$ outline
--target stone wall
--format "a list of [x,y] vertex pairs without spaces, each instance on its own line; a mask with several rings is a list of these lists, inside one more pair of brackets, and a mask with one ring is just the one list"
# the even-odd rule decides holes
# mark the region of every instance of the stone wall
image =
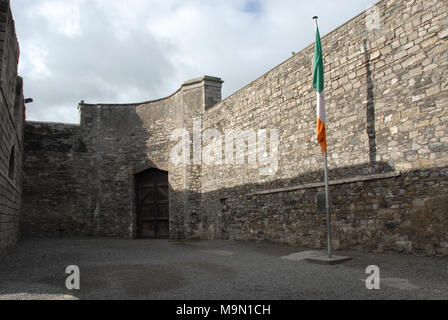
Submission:
[[80,139],[80,129],[78,125],[51,123],[40,123],[28,121],[25,132],[25,151],[23,201],[21,223],[22,235],[34,234],[38,235],[59,236],[60,229],[64,229],[64,233],[76,234],[76,232],[82,230],[89,234],[91,226],[91,221],[83,216],[92,189],[82,181],[81,177],[85,177],[92,170],[89,170],[90,165],[87,161],[87,149],[84,143]]
[[19,236],[19,213],[21,204],[23,141],[24,113],[23,84],[22,78],[18,77],[17,70],[19,55],[19,48],[16,36],[14,23],[10,9],[9,1],[0,1],[0,115],[0,258],[2,258],[15,244]]
[[[79,127],[30,123],[27,130],[26,149],[26,204],[27,234],[52,235],[59,226],[81,234],[135,237],[134,175],[150,167],[168,171],[170,187],[170,233],[172,238],[193,238],[274,241],[315,248],[326,247],[325,214],[318,211],[316,195],[323,190],[323,160],[316,138],[315,94],[312,85],[314,43],[220,103],[222,80],[206,76],[186,82],[170,97],[156,101],[126,105],[80,104],[81,122]],[[322,38],[324,56],[327,111],[327,136],[333,237],[334,247],[376,250],[424,251],[430,254],[448,254],[447,174],[448,154],[447,110],[448,100],[448,13],[445,1],[401,0],[384,0]],[[190,162],[177,164],[171,161],[172,151],[180,144],[171,136],[177,129],[184,129]],[[249,133],[249,140],[226,139],[225,132]],[[261,151],[260,130],[268,130],[268,152]],[[227,146],[232,146],[232,158],[218,163],[211,161],[219,154],[227,154]],[[243,163],[235,163],[239,146],[247,150]],[[275,133],[278,134],[278,163],[269,148],[275,148]],[[60,144],[68,146],[53,150],[51,146]],[[265,157],[272,161],[260,165]],[[250,130],[255,133],[255,140],[250,137]]]
[[[325,68],[329,176],[331,181],[341,180],[330,187],[333,237],[336,248],[394,249],[411,251],[417,249],[443,254],[448,254],[448,178],[448,133],[446,125],[448,118],[448,22],[447,7],[444,1],[385,1],[380,2],[372,9],[357,16],[322,39]],[[261,176],[259,165],[202,166],[202,187],[203,221],[199,226],[205,234],[234,239],[267,240],[318,248],[326,246],[325,213],[318,213],[316,195],[324,189],[318,182],[323,181],[323,159],[316,138],[315,93],[311,85],[314,44],[302,51],[206,112],[203,119],[203,130],[212,128],[220,130],[277,129],[279,138],[278,170],[274,175]]]
[[169,172],[170,196],[170,232],[172,237],[181,238],[188,237],[199,213],[193,209],[199,200],[193,196],[191,190],[199,191],[197,185],[191,177],[199,175],[195,166],[187,164],[173,167],[169,160],[170,151],[178,139],[170,139],[175,129],[184,128],[191,131],[193,119],[201,118],[206,106],[220,98],[216,92],[221,86],[222,80],[207,76],[185,82],[177,92],[166,98],[154,101],[132,104],[94,104],[80,103],[80,125],[70,125],[51,123],[28,122],[25,141],[25,185],[23,219],[23,234],[27,236],[58,236],[62,231],[62,236],[85,234],[130,237],[136,237],[136,214],[134,188],[135,175],[149,168],[157,168]]

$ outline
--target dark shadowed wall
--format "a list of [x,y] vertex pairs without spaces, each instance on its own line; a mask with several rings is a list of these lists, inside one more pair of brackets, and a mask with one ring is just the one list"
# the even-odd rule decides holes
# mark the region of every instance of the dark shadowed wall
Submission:
[[10,8],[9,1],[0,1],[0,115],[0,258],[4,256],[15,244],[19,236],[19,215],[21,204],[22,182],[23,137],[24,121],[24,112],[23,81],[17,74],[17,69],[19,57],[19,48],[15,32],[15,27]]

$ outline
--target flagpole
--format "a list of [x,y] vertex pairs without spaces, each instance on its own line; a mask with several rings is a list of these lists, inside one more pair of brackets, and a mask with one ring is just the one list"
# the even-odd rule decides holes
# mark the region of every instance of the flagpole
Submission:
[[[326,203],[326,211],[327,233],[327,238],[328,256],[331,260],[332,256],[332,252],[331,231],[330,211],[329,196],[328,175],[327,155],[327,151],[325,151],[324,153],[323,151],[324,163],[324,179],[325,183]],[[318,17],[315,16],[313,17],[315,28],[316,33],[318,28],[317,24],[317,21]]]
[[328,175],[327,156],[327,152],[325,152],[324,155],[324,175],[325,183],[326,203],[326,211],[327,229],[327,233],[328,253],[328,257],[332,259],[332,252],[331,231],[330,210],[329,200],[329,196]]

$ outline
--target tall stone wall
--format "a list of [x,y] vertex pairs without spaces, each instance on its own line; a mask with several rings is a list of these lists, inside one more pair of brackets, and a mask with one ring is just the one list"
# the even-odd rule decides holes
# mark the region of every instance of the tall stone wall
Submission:
[[82,230],[90,235],[91,229],[91,220],[87,218],[86,209],[89,205],[89,198],[94,190],[81,179],[91,172],[87,149],[84,143],[80,138],[80,125],[75,125],[55,123],[41,123],[28,121],[25,132],[25,151],[23,200],[21,222],[22,235],[27,236],[31,234],[39,236],[58,236],[60,232],[73,235]]
[[168,172],[170,188],[170,233],[172,238],[181,238],[188,237],[199,213],[195,208],[199,202],[197,194],[199,177],[196,167],[187,163],[174,166],[170,162],[170,152],[174,144],[178,144],[178,139],[171,138],[171,134],[177,129],[192,130],[193,119],[200,119],[206,107],[218,99],[216,88],[221,86],[222,80],[206,76],[185,82],[177,92],[166,98],[148,102],[132,104],[94,104],[80,103],[80,125],[70,125],[51,123],[28,122],[25,141],[25,186],[23,220],[23,234],[28,236],[65,236],[85,234],[130,237],[136,237],[136,213],[134,187],[135,175],[149,168],[157,168]]
[[[420,249],[432,253],[448,253],[448,168],[448,133],[446,125],[448,118],[448,23],[446,1],[390,1],[385,0],[322,38],[324,56],[327,115],[327,135],[333,237],[336,248],[396,249],[409,251]],[[202,175],[203,233],[216,237],[284,242],[318,248],[326,246],[325,215],[317,210],[316,193],[323,191],[323,159],[316,138],[315,92],[311,86],[314,44],[305,49],[225,100],[215,105],[204,114],[203,128],[220,130],[278,129],[278,169],[274,175],[261,175],[258,165],[202,165]]]
[[24,111],[23,84],[22,78],[18,77],[17,70],[19,55],[19,48],[16,36],[14,23],[10,9],[9,1],[0,1],[0,115],[0,259],[13,247],[19,236],[19,213],[21,204],[22,182],[22,164],[23,142]]

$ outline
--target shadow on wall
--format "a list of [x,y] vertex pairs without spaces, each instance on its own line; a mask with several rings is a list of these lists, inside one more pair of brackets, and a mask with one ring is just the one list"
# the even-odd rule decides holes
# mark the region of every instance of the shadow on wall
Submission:
[[[79,181],[79,185],[90,183],[90,191],[81,189],[80,199],[89,198],[83,211],[87,214],[82,220],[86,222],[89,234],[97,236],[108,236],[135,237],[137,230],[137,207],[135,201],[135,173],[150,168],[158,168],[157,162],[150,158],[147,151],[148,142],[156,133],[146,126],[141,116],[137,111],[140,105],[84,105],[82,109],[81,136],[89,151],[87,156],[90,160],[83,171],[83,176]],[[80,163],[85,159],[85,155],[80,155]]]
[[58,235],[62,226],[70,225],[70,230],[74,231],[79,227],[73,222],[78,218],[73,216],[72,207],[79,200],[76,189],[75,179],[72,166],[74,154],[86,152],[85,148],[79,148],[79,126],[32,122],[28,121],[25,128],[24,157],[24,167],[23,204],[21,218],[21,234],[25,237],[31,235]]
[[[136,106],[114,107],[92,106],[82,114],[81,126],[53,123],[27,122],[25,134],[24,185],[22,231],[23,236],[34,236],[51,237],[85,235],[129,237],[130,226],[135,224],[135,217],[132,208],[132,186],[133,174],[131,168],[149,166],[153,165],[146,153],[146,143],[152,133],[144,128],[144,123],[136,112]],[[115,108],[111,113],[109,108]]]
[[[330,186],[333,240],[336,249],[355,249],[384,251],[391,250],[410,252],[417,250],[432,254],[448,255],[448,188],[440,181],[446,181],[448,174],[448,168],[440,167],[417,170],[370,180],[345,183]],[[201,194],[204,213],[197,235],[214,229],[214,238],[279,242],[311,248],[324,248],[326,244],[326,233],[325,214],[317,211],[317,193],[324,190],[324,187],[305,188],[291,191],[264,194],[258,193],[263,190],[285,187],[289,188],[295,185],[319,181],[310,177],[322,174],[317,172],[286,180],[276,181],[271,184],[249,184],[231,188],[225,188]],[[342,172],[351,173],[352,177],[362,171],[362,167],[347,167],[330,171],[330,182],[341,176]]]
[[365,61],[366,67],[367,99],[366,110],[366,116],[367,124],[366,129],[369,141],[369,157],[370,165],[374,166],[376,162],[376,140],[375,119],[375,115],[374,90],[374,86],[372,78],[370,52],[368,48],[367,41],[365,38],[363,41]]
[[[63,236],[78,235],[113,235],[130,237],[122,231],[136,226],[137,220],[135,204],[132,199],[135,172],[131,168],[142,171],[149,167],[157,167],[145,152],[135,151],[145,145],[152,132],[135,125],[137,118],[129,118],[133,125],[125,127],[126,131],[115,131],[103,126],[96,129],[102,133],[85,135],[80,133],[79,127],[59,124],[31,123],[27,126],[24,203],[22,230],[25,235],[58,237],[62,225]],[[366,181],[356,181],[357,176],[367,177],[372,170],[369,164],[330,169],[330,181],[352,177],[355,181],[330,186],[334,242],[335,248],[379,250],[399,250],[409,252],[416,250],[445,254],[448,240],[447,186],[442,182],[447,180],[448,168],[428,168]],[[256,194],[263,191],[323,181],[323,174],[321,170],[288,179],[256,184],[248,184],[201,194],[190,190],[174,190],[169,185],[170,199],[170,219],[175,231],[182,230],[184,221],[173,216],[183,212],[189,199],[199,199],[198,219],[191,222],[192,236],[197,237],[280,242],[314,248],[324,248],[326,239],[325,224],[325,215],[317,211],[316,193],[324,190],[322,186],[262,194]],[[386,163],[375,162],[376,173],[393,173],[394,169]],[[102,116],[99,112],[92,120],[97,119]]]

